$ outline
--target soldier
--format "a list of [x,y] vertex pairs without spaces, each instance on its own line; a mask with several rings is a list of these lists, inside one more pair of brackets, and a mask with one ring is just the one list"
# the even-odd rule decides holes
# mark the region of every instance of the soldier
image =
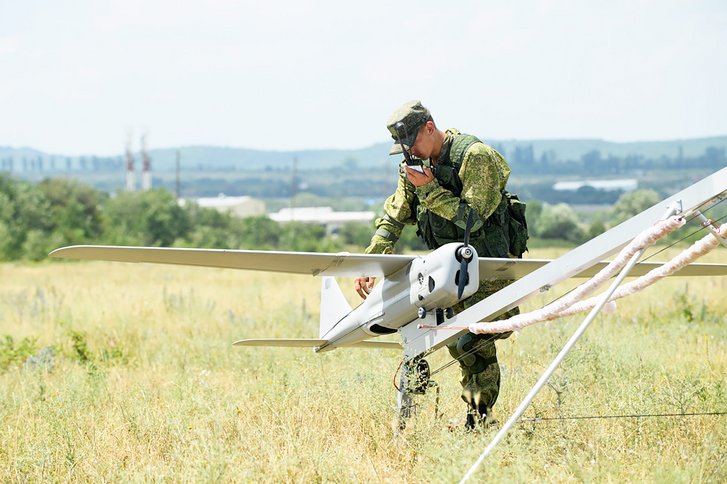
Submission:
[[[410,101],[395,111],[386,124],[395,142],[389,155],[404,154],[397,189],[385,202],[384,215],[375,222],[376,230],[365,253],[391,254],[405,224],[417,224],[418,234],[432,250],[449,242],[462,242],[470,210],[472,210],[470,243],[481,257],[520,257],[526,249],[527,229],[524,214],[524,204],[505,191],[510,169],[500,153],[473,136],[460,133],[457,129],[439,130],[429,111],[418,101]],[[467,333],[448,346],[451,355],[458,360],[462,371],[462,398],[468,405],[466,428],[471,430],[484,423],[497,399],[500,385],[500,372],[493,335],[477,335]],[[459,313],[507,285],[512,281],[481,281],[477,292],[452,308]],[[376,282],[374,277],[359,277],[353,285],[364,300]],[[499,316],[503,319],[519,313],[518,307]]]

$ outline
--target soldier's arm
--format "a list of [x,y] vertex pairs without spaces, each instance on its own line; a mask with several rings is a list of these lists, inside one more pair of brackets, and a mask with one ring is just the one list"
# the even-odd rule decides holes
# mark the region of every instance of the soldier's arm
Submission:
[[384,215],[376,219],[375,224],[376,230],[372,238],[369,246],[365,249],[365,253],[382,254],[389,254],[393,253],[395,244],[398,240],[404,226],[415,222],[416,213],[415,215],[412,208],[415,196],[414,187],[406,176],[400,166],[400,174],[396,191],[386,201],[384,205]]
[[510,171],[505,161],[497,151],[481,143],[475,143],[466,152],[459,174],[463,187],[460,197],[439,185],[436,180],[417,188],[416,193],[422,205],[432,212],[453,222],[463,230],[466,226],[466,222],[470,207],[474,208],[472,230],[478,230],[499,205]]

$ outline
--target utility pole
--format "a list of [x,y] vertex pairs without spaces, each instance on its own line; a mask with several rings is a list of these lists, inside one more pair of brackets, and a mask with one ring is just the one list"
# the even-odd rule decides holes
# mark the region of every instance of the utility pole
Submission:
[[175,188],[176,198],[179,199],[181,194],[180,183],[180,175],[181,157],[181,153],[179,149],[177,149],[176,152],[175,176]]
[[[131,149],[131,135],[130,131],[127,135],[127,140],[125,153],[126,155],[126,191],[131,192],[135,191],[134,168],[134,158]],[[67,168],[70,169],[70,159],[67,159]]]
[[293,160],[292,169],[291,192],[290,203],[291,223],[294,219],[294,198],[296,194],[297,190],[297,157],[294,157]]

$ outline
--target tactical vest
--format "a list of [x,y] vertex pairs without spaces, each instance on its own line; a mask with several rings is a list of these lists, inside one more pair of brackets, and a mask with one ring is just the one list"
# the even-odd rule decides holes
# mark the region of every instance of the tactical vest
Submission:
[[[516,196],[503,191],[501,202],[491,215],[484,221],[482,227],[470,234],[470,243],[481,257],[496,257],[507,258],[510,254],[519,258],[526,249],[527,227],[524,215],[525,206]],[[460,197],[463,187],[462,181],[458,175],[466,152],[474,143],[481,141],[473,135],[456,134],[454,138],[448,156],[439,159],[433,170],[435,177],[440,185]],[[464,229],[459,227],[453,222],[437,215],[423,207],[417,200],[417,233],[431,250],[451,242],[462,242],[464,237]]]

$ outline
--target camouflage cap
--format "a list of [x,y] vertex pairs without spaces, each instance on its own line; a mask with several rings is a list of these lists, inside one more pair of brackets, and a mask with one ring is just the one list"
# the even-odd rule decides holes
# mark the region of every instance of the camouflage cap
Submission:
[[414,143],[419,129],[428,121],[432,119],[430,112],[427,108],[423,106],[419,100],[413,100],[404,104],[395,111],[389,118],[387,122],[387,128],[395,142],[392,147],[389,154],[393,155],[402,153],[402,149],[399,141],[409,150]]

